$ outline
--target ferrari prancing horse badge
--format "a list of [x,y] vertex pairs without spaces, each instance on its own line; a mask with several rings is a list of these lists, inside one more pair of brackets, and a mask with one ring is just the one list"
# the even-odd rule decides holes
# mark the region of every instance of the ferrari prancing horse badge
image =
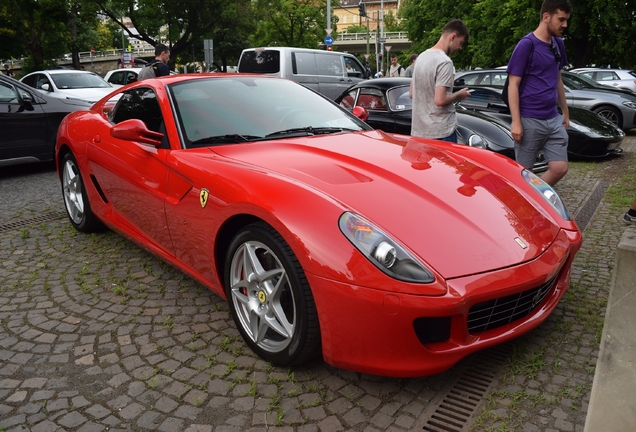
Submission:
[[207,204],[209,195],[209,191],[207,189],[203,188],[200,192],[200,203],[203,209],[206,205]]

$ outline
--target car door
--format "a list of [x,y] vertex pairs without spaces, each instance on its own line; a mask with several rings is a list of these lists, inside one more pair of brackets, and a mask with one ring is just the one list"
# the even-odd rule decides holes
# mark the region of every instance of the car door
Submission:
[[0,85],[0,138],[0,166],[2,160],[32,157],[39,159],[51,159],[53,152],[52,148],[47,149],[47,123],[46,114],[32,95],[28,96],[34,101],[30,103],[23,100],[23,94],[28,94],[25,90],[19,89],[10,83],[2,81]]
[[319,92],[332,100],[333,100],[354,83],[354,79],[348,76],[342,55],[333,55],[326,53],[316,53],[315,55],[318,80],[319,82]]
[[126,84],[125,80],[126,74],[123,70],[117,70],[119,71],[114,71],[109,77],[107,81],[108,82],[113,85],[122,86]]
[[359,89],[355,105],[366,109],[368,113],[368,118],[365,122],[375,129],[379,129],[388,132],[397,133],[396,124],[389,110],[386,98],[382,90],[374,88],[363,87]]
[[114,125],[130,119],[141,119],[151,131],[165,133],[163,115],[156,94],[151,88],[139,87],[123,93],[121,97],[109,115],[110,123],[103,121],[100,130],[95,131],[93,143],[88,152],[91,167],[99,186],[104,192],[114,210],[115,216],[135,231],[173,255],[173,247],[166,224],[165,203],[169,170],[166,161],[170,148],[165,134],[163,144],[157,148],[153,146],[111,137],[110,131]]

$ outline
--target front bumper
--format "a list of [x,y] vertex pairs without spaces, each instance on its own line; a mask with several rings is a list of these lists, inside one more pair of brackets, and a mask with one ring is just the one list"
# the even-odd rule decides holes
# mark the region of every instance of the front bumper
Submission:
[[[445,281],[449,291],[443,296],[435,297],[390,293],[378,288],[363,287],[326,279],[312,274],[307,274],[318,310],[322,335],[323,355],[326,362],[335,366],[359,372],[386,376],[407,377],[435,374],[446,370],[468,354],[515,338],[535,328],[550,315],[569,286],[571,265],[576,252],[580,247],[582,239],[580,232],[561,230],[552,245],[535,260],[516,266],[481,274]],[[534,290],[549,283],[549,287],[541,296],[531,295],[528,300],[534,303],[526,313],[519,315],[511,314],[512,322],[502,322],[496,326],[474,326],[469,330],[469,315],[475,317],[475,309],[493,304],[493,299],[505,299]],[[422,339],[422,333],[429,330],[435,339]],[[478,317],[483,320],[483,311],[478,311]],[[426,329],[432,323],[438,327]]]

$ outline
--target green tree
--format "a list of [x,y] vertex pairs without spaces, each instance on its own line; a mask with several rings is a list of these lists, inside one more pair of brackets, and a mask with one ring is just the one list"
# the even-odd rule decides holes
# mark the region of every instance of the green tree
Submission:
[[[227,54],[247,45],[247,40],[253,26],[252,2],[248,0],[182,0],[177,2],[166,0],[93,0],[98,4],[102,12],[121,27],[131,38],[135,37],[154,45],[163,42],[171,48],[171,63],[203,60],[203,39],[215,39],[214,47],[215,53],[219,53],[224,62],[231,57]],[[122,17],[128,17],[139,34],[135,36],[132,31],[124,26]]]
[[[326,20],[326,7],[324,3],[311,0],[256,0],[256,15],[260,18],[258,29],[252,39],[254,46],[289,46],[294,47],[317,48],[325,36]],[[330,28],[335,29],[334,24]],[[331,2],[333,7],[335,2]]]
[[[526,34],[533,31],[539,23],[542,0],[404,0],[398,15],[405,20],[405,26],[413,43],[412,52],[420,52],[435,44],[445,23],[452,19],[459,18],[465,22],[470,32],[469,42],[453,59],[457,68],[498,66],[506,64],[517,42]],[[564,38],[569,62],[576,67],[594,64],[617,67],[634,68],[636,64],[636,45],[632,42],[636,36],[636,0],[571,0],[573,11]]]

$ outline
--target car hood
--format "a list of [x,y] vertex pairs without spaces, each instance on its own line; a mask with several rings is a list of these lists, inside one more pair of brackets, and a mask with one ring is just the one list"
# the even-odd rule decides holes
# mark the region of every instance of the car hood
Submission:
[[61,99],[74,100],[80,100],[89,102],[94,103],[102,98],[106,95],[116,90],[115,88],[88,88],[84,89],[68,89],[58,90],[55,92],[57,97]]
[[[449,150],[454,146],[437,147],[406,136],[391,136],[377,130],[360,133],[289,139],[273,142],[214,147],[209,150],[218,154],[283,176],[294,182],[305,184],[341,203],[343,208],[364,216],[408,248],[447,279],[515,265],[535,258],[550,245],[560,228],[527,200],[520,191],[499,175]],[[506,165],[514,162],[488,152],[488,157]]]

